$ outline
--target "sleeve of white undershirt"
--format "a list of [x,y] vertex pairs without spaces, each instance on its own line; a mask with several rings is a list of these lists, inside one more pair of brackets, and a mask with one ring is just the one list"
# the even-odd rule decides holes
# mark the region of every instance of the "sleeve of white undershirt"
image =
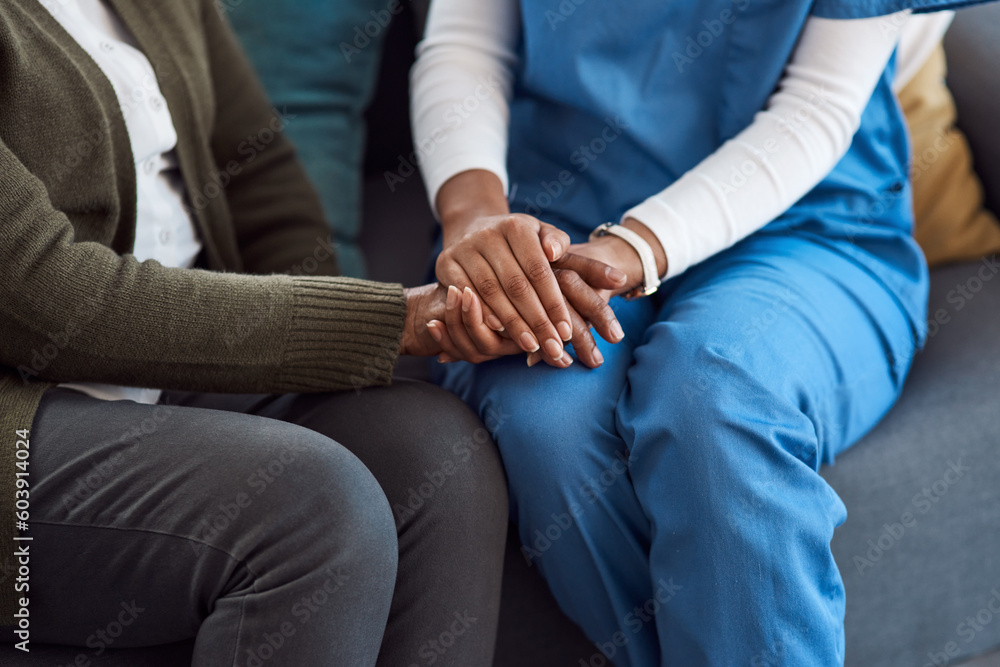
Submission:
[[415,144],[432,209],[436,212],[436,194],[448,179],[464,171],[478,169],[490,171],[499,177],[506,193],[508,185],[506,166],[510,102],[512,91],[520,17],[517,0],[492,0],[488,2],[470,2],[466,0],[434,0],[431,4],[424,38],[417,47],[417,59],[411,72],[411,117]]
[[905,12],[890,16],[849,20],[809,18],[778,88],[750,125],[670,186],[625,213],[649,227],[661,243],[668,259],[668,278],[740,241],[784,212],[825,178],[846,152],[860,124],[860,118],[894,50],[909,13]]

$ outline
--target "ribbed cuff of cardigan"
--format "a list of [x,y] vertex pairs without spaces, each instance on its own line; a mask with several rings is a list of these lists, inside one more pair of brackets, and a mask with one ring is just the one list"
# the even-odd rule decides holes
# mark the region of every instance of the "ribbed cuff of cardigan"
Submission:
[[314,391],[327,389],[331,386],[361,388],[369,386],[389,384],[399,351],[406,312],[406,303],[401,285],[346,278],[296,277],[293,281],[293,319],[290,325],[282,368],[281,385],[289,391]]

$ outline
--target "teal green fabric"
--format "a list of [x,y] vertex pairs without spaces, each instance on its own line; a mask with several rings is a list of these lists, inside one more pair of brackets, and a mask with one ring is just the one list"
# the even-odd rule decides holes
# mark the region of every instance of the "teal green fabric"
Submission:
[[366,133],[363,114],[374,92],[382,44],[391,18],[402,10],[401,0],[227,0],[220,5],[242,41],[276,108],[288,119],[286,132],[295,145],[311,179],[318,189],[337,247],[339,262],[344,275],[363,277],[365,271],[363,254],[357,244],[361,217],[361,175]]

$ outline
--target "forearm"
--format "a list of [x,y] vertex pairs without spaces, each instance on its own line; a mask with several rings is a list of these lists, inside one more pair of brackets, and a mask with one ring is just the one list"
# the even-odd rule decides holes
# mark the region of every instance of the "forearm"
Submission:
[[468,170],[460,173],[448,179],[438,192],[436,200],[442,227],[444,244],[448,245],[468,232],[475,221],[482,218],[509,213],[510,209],[501,181],[493,172],[482,170]]
[[[902,16],[899,21],[881,18],[852,20],[810,19],[777,92],[749,126],[665,190],[625,213],[648,226],[662,243],[669,261],[667,277],[672,277],[756,231],[780,215],[825,178],[848,149],[863,112],[895,46],[899,26],[906,24]],[[898,27],[886,33],[885,25]]]
[[418,57],[411,73],[412,104],[411,113],[415,144],[421,152],[421,169],[432,207],[439,214],[440,191],[449,180],[465,171],[489,171],[495,176],[502,197],[507,189],[506,164],[509,112],[516,58],[515,48],[519,26],[517,3],[513,0],[500,0],[488,3],[469,3],[462,0],[436,0],[431,6],[425,38],[418,47]]
[[0,143],[0,267],[0,364],[21,370],[26,379],[103,382],[111,384],[210,391],[270,392],[319,390],[388,383],[398,350],[405,307],[401,287],[336,278],[245,275],[163,267],[154,261],[140,263],[130,254],[120,255],[96,242],[77,242],[69,219],[51,206],[45,187]]

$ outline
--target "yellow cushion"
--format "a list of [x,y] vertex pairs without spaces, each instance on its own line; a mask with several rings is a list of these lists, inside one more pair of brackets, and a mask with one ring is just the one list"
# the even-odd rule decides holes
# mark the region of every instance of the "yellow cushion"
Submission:
[[930,265],[976,259],[1000,250],[1000,224],[992,213],[983,207],[983,191],[981,182],[973,170],[971,153],[965,136],[955,127],[956,113],[954,101],[945,83],[946,64],[943,47],[939,46],[920,71],[898,95],[910,129],[913,153],[912,173],[915,221],[915,237],[925,254]]

